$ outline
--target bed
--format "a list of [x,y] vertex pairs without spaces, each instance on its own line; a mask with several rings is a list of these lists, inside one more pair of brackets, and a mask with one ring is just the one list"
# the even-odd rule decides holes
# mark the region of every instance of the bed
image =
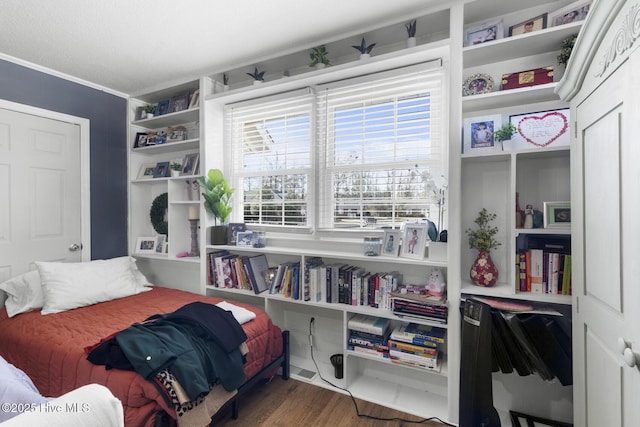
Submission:
[[[86,384],[96,383],[108,387],[123,404],[126,426],[150,426],[166,424],[174,425],[178,417],[175,406],[169,404],[154,384],[133,371],[110,369],[90,363],[87,359],[87,351],[104,339],[155,314],[170,313],[187,304],[197,301],[213,304],[224,303],[222,299],[215,298],[162,287],[146,286],[145,291],[125,296],[44,315],[37,309],[27,310],[10,318],[6,309],[0,309],[0,354],[8,361],[24,371],[32,380],[42,395],[50,397],[60,396]],[[228,400],[220,401],[220,405],[233,405],[233,415],[237,416],[237,398],[250,387],[262,379],[274,375],[280,367],[283,379],[288,379],[288,333],[275,326],[265,312],[249,305],[233,302],[233,305],[255,313],[255,318],[242,324],[247,340],[248,351],[243,369],[245,374],[244,382]],[[54,289],[53,285],[43,286],[45,294],[43,313],[47,306],[47,288]],[[39,269],[42,282],[46,280],[45,272]],[[11,289],[1,288],[11,296]],[[103,280],[96,276],[92,282]],[[135,260],[131,259],[132,265],[135,271]]]

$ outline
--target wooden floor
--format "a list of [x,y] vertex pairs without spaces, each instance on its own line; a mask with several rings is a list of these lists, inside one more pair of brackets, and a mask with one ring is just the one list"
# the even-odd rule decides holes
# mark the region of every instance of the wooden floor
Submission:
[[402,420],[415,421],[382,421],[358,416],[351,397],[345,394],[334,392],[327,389],[292,379],[284,381],[277,375],[270,383],[260,384],[244,396],[240,402],[239,416],[237,420],[231,419],[231,409],[223,410],[215,417],[211,425],[215,427],[224,426],[244,427],[249,426],[264,426],[287,427],[291,426],[322,427],[326,426],[363,427],[367,426],[378,427],[422,426],[443,427],[440,423],[434,422],[414,423],[422,419],[357,399],[359,413],[387,419],[396,417]]

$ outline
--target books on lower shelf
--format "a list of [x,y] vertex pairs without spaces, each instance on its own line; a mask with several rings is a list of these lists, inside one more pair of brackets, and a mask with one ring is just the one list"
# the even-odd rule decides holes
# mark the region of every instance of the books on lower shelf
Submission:
[[441,328],[413,323],[401,324],[394,328],[389,337],[388,343],[389,347],[389,357],[392,362],[431,370],[439,372],[441,363],[440,364],[441,353],[440,346],[445,343],[446,331]]
[[447,322],[448,309],[446,293],[439,296],[430,295],[426,286],[422,285],[400,285],[397,289],[391,292],[392,310],[395,314],[402,317],[420,319],[443,323]]
[[349,334],[347,344],[347,349],[356,352],[364,353],[370,356],[381,358],[389,358],[389,348],[388,341],[391,323],[389,319],[363,315],[364,314],[357,314],[348,319],[347,326]]

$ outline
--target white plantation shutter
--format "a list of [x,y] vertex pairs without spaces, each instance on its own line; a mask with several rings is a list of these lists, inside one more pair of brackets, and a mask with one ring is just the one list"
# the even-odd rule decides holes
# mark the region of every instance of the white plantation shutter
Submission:
[[312,227],[327,229],[359,228],[396,225],[428,217],[441,226],[444,200],[440,191],[445,187],[441,177],[446,176],[447,155],[443,127],[443,75],[441,60],[430,62],[355,78],[226,106],[226,140],[232,144],[232,176],[236,200],[242,200],[242,222],[269,226]]
[[439,194],[441,177],[446,175],[446,153],[442,150],[446,143],[443,137],[443,72],[438,61],[326,85],[317,89],[317,119],[316,136],[321,164],[320,170],[319,225],[323,228],[359,228],[384,225],[393,225],[426,217],[438,222],[440,207],[443,201]]
[[232,142],[233,177],[237,195],[243,202],[243,222],[255,224],[286,226],[307,226],[307,220],[310,178],[312,169],[311,149],[313,99],[308,89],[227,106],[226,117],[227,140]]

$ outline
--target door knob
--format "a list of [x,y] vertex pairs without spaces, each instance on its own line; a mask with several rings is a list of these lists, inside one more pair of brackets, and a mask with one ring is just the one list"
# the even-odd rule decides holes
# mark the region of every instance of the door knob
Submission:
[[627,348],[631,348],[631,343],[625,340],[624,338],[620,337],[619,337],[617,342],[619,354],[624,355],[625,351]]
[[75,243],[74,243],[69,246],[68,250],[72,252],[75,252],[81,249],[82,249],[82,245],[79,245]]
[[637,358],[636,354],[632,351],[632,349],[627,347],[624,351],[623,354],[623,358],[625,362],[629,367],[633,367],[636,366],[636,362]]

